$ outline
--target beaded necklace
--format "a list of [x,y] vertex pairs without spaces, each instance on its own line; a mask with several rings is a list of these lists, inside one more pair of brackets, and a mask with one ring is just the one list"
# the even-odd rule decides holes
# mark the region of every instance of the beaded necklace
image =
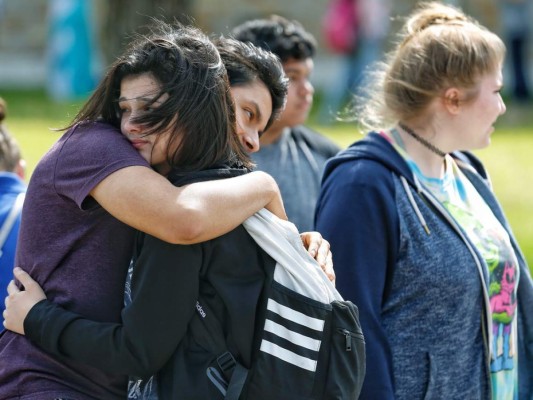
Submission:
[[398,123],[399,127],[411,136],[428,149],[430,150],[441,157],[445,157],[446,153],[442,151],[435,146],[431,143],[416,133],[410,128],[401,123]]

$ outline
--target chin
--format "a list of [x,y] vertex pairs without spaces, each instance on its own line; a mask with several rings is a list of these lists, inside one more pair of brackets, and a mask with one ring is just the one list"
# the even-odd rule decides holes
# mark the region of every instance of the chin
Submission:
[[293,124],[291,124],[291,126],[295,126],[304,124],[307,120],[308,114],[307,112],[306,114],[299,117],[300,118],[296,118],[293,120]]
[[489,147],[491,143],[491,138],[492,137],[488,136],[485,141],[484,141],[477,146],[477,149],[483,149]]

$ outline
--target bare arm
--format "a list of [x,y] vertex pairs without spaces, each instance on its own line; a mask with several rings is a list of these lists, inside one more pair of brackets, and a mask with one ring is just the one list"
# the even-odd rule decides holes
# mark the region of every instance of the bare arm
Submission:
[[232,230],[257,211],[265,207],[282,219],[287,219],[278,188],[273,178],[267,174],[259,171],[233,178],[192,184],[184,187],[175,187],[167,179],[146,167],[133,166],[118,170],[101,181],[90,193],[100,205],[115,217],[128,225],[168,242],[178,244],[188,244],[202,242],[219,236]]

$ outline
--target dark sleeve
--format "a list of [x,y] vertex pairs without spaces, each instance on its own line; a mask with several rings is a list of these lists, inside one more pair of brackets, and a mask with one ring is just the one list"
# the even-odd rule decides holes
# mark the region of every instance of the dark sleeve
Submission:
[[366,345],[366,375],[361,394],[359,399],[394,399],[394,393],[390,347],[381,320],[382,304],[386,295],[388,277],[392,272],[398,247],[399,226],[394,197],[394,187],[391,172],[375,162],[367,160],[342,163],[324,180],[322,189],[317,206],[316,221],[316,229],[330,242],[336,276],[336,287],[344,298],[350,300],[359,308],[360,318]]
[[146,235],[144,246],[134,270],[133,283],[133,301],[122,313],[122,324],[97,322],[85,319],[81,316],[67,311],[52,303],[44,301],[32,308],[24,323],[25,332],[29,339],[47,351],[56,355],[65,356],[79,362],[85,363],[105,371],[144,378],[152,375],[162,367],[170,357],[186,331],[188,323],[195,310],[195,304],[198,296],[199,272],[202,261],[201,245],[184,246],[172,245]]

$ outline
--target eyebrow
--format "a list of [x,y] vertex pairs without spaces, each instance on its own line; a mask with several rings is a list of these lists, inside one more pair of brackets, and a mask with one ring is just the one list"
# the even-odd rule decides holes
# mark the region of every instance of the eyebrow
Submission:
[[255,111],[257,118],[258,121],[262,121],[262,114],[259,106],[257,102],[253,100],[250,100],[250,102],[255,110]]
[[132,97],[128,98],[123,96],[119,97],[118,102],[124,101],[129,101],[133,100],[142,101],[146,103],[154,103],[158,101],[164,93],[160,92],[148,91],[136,97]]
[[118,102],[128,101],[135,100],[142,101],[147,103],[157,101],[156,96],[153,97],[141,96],[131,98],[127,98],[122,96],[118,99]]
[[309,76],[311,75],[313,71],[311,70],[306,70],[304,69],[300,66],[287,66],[289,67],[284,67],[284,71],[285,75],[292,74],[307,76]]

